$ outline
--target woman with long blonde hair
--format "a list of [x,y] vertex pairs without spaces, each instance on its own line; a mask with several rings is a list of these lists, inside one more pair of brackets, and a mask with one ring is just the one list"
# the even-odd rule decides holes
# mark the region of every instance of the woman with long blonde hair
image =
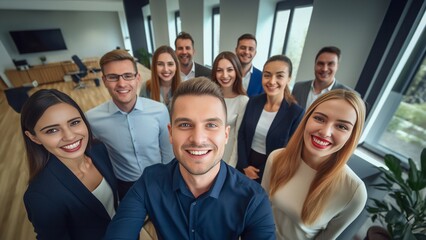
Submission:
[[151,79],[147,80],[142,86],[140,93],[140,96],[143,97],[150,98],[156,101],[164,103],[168,108],[174,93],[181,81],[180,71],[178,59],[173,49],[169,46],[163,45],[156,49],[153,56],[151,67]]
[[296,131],[285,148],[275,150],[269,156],[262,181],[262,185],[269,194],[274,214],[277,239],[335,239],[360,213],[364,207],[367,199],[367,192],[363,182],[346,164],[356,147],[362,132],[365,116],[365,104],[356,92],[340,89],[331,91],[321,96],[309,107]]

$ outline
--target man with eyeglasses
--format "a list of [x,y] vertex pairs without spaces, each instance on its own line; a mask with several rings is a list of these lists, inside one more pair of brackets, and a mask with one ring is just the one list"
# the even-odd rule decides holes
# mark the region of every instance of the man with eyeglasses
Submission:
[[118,181],[119,198],[122,199],[127,191],[140,176],[145,168],[156,163],[169,163],[174,157],[171,145],[168,138],[168,131],[167,126],[170,121],[167,108],[164,104],[145,98],[137,97],[137,89],[140,82],[140,78],[134,58],[125,50],[114,50],[105,54],[100,60],[100,64],[103,75],[103,82],[109,93],[112,99],[88,111],[86,114],[95,137],[105,143]]

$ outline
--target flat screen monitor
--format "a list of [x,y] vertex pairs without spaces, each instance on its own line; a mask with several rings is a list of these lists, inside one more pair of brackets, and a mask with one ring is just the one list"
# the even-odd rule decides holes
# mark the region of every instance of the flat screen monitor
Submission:
[[10,34],[20,54],[28,53],[45,52],[49,51],[66,50],[67,48],[62,34],[60,29],[44,29],[42,30],[36,30],[14,31],[10,31]]

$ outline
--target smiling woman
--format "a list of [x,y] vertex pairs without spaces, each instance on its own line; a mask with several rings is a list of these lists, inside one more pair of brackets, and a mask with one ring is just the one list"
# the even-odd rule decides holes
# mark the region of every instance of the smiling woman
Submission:
[[335,239],[361,212],[367,200],[366,188],[363,182],[346,164],[356,147],[363,129],[365,114],[365,106],[363,101],[356,93],[345,90],[333,90],[316,99],[308,109],[299,126],[286,147],[272,152],[268,159],[262,181],[262,185],[269,194],[274,213],[277,239]]
[[292,76],[292,63],[290,59],[283,55],[275,55],[268,59],[263,68],[262,81],[262,85],[265,93],[250,98],[247,105],[241,125],[238,132],[238,160],[236,168],[252,179],[260,183],[267,158],[272,151],[279,148],[285,147],[290,138],[293,134],[303,116],[304,111],[296,102],[289,89],[288,85]]
[[[42,89],[34,93],[22,108],[21,123],[22,134],[24,138],[30,173],[30,178],[28,188],[24,196],[24,201],[28,216],[33,225],[38,239],[66,239],[70,238],[85,239],[100,239],[104,235],[106,228],[115,212],[118,203],[117,199],[116,182],[105,146],[100,143],[92,143],[92,134],[88,122],[79,106],[67,95],[57,90]],[[71,213],[68,209],[72,209]]]

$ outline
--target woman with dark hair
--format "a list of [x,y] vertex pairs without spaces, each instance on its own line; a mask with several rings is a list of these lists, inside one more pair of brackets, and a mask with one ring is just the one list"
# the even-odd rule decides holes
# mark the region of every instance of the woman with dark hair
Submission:
[[297,127],[304,114],[304,110],[297,104],[288,87],[292,74],[292,63],[289,58],[283,55],[275,55],[268,59],[264,66],[262,76],[262,82],[264,93],[254,97],[250,98],[238,133],[238,158],[237,169],[244,173],[248,177],[255,180],[260,183],[267,158],[272,151],[285,146]]
[[365,105],[361,98],[354,92],[341,89],[329,91],[321,96],[310,105],[298,128],[285,148],[279,149],[271,153],[268,159],[262,181],[262,185],[270,197],[276,226],[276,239],[336,239],[340,234],[360,213],[364,208],[367,198],[366,188],[363,182],[346,164],[356,147],[363,129],[365,114]]
[[27,100],[22,109],[21,116],[21,128],[25,143],[26,153],[29,165],[29,185],[24,195],[24,202],[28,216],[34,227],[38,239],[101,239],[115,211],[118,201],[116,182],[106,147],[101,143],[93,143],[91,130],[85,115],[75,101],[65,94],[57,90],[51,89],[43,89],[36,92]]
[[170,110],[170,105],[172,97],[174,92],[177,88],[181,81],[180,70],[178,59],[173,49],[169,46],[163,45],[156,49],[153,56],[151,67],[151,79],[147,80],[142,86],[140,93],[140,96],[143,97],[150,98],[156,101],[164,103]]
[[226,51],[219,54],[214,60],[212,72],[212,80],[219,85],[223,93],[227,109],[227,123],[230,127],[230,131],[227,144],[226,145],[224,153],[223,160],[233,167],[235,167],[237,162],[237,135],[244,113],[248,100],[246,93],[243,88],[242,83],[242,67],[236,55],[231,52]]

